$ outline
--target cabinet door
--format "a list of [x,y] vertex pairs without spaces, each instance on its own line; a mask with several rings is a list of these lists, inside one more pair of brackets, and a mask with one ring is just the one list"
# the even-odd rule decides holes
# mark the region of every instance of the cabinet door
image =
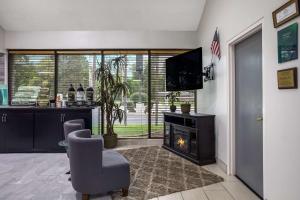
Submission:
[[33,135],[34,117],[33,112],[29,112],[9,111],[6,114],[5,120],[3,124],[5,148],[6,153],[7,152],[32,152],[33,150]]
[[34,143],[35,151],[42,152],[65,152],[64,148],[59,146],[58,143],[59,141],[64,140],[63,131],[63,120],[62,122],[63,117],[61,112],[45,111],[37,111],[35,115],[35,132]]
[[85,121],[85,128],[88,129],[92,129],[92,111],[90,110],[67,110],[69,111],[65,111],[65,114],[64,121],[72,120],[77,119],[84,119]]

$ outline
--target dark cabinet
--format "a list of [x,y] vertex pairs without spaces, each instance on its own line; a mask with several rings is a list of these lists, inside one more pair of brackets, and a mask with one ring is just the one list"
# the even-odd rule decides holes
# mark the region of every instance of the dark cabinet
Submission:
[[63,152],[65,148],[59,147],[58,142],[64,139],[63,132],[63,114],[60,112],[38,111],[37,111],[35,115],[35,124],[34,147],[35,151],[42,152],[44,151],[49,152]]
[[64,152],[65,150],[64,148],[59,146],[58,142],[65,139],[64,138],[63,123],[66,121],[76,119],[85,119],[86,128],[91,129],[92,119],[92,114],[90,109],[79,110],[71,109],[65,109],[60,111],[54,110],[40,110],[35,113],[35,126],[34,145],[35,151],[40,152]]
[[23,152],[47,152],[51,153],[60,152],[65,152],[64,148],[58,145],[58,141],[64,140],[63,123],[68,120],[77,119],[85,119],[86,128],[91,129],[92,127],[92,108],[63,108],[59,109],[53,108],[25,108],[11,107],[1,108],[0,106],[0,115],[1,119],[0,128],[0,153]]
[[215,141],[214,120],[215,116],[206,114],[193,114],[189,115],[176,113],[170,113],[166,112],[164,115],[164,142],[163,147],[187,159],[200,165],[212,164],[216,162],[215,155]]
[[1,121],[0,126],[0,152],[4,152],[5,150],[4,144],[5,146],[4,139],[4,134],[5,130],[4,121],[4,116],[5,116],[3,112],[0,112]]
[[3,143],[2,151],[7,152],[28,152],[32,151],[33,147],[33,124],[34,126],[33,119],[33,112],[24,112],[8,111],[10,112],[5,112],[2,117],[2,128],[1,132],[5,133],[6,134],[1,134],[3,140],[2,145]]

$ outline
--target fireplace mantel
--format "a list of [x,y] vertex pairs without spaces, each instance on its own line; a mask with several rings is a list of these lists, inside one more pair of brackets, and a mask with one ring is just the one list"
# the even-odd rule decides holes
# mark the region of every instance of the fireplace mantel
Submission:
[[202,165],[211,164],[216,162],[215,157],[215,141],[214,120],[215,116],[213,115],[197,113],[193,114],[183,114],[179,113],[165,112],[164,115],[164,142],[163,147],[197,164]]

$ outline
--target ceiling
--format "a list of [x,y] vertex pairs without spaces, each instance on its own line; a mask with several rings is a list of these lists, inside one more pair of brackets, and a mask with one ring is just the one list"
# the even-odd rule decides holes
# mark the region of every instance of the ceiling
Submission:
[[64,31],[109,30],[120,30],[157,31],[193,31],[197,30],[206,0],[0,0],[0,24],[6,31]]

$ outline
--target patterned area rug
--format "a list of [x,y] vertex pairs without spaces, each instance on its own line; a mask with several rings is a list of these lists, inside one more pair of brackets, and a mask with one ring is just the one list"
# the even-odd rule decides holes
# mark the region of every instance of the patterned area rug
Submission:
[[127,158],[130,163],[131,182],[129,190],[129,196],[123,199],[120,192],[113,193],[111,198],[116,199],[141,200],[148,199],[177,192],[205,186],[223,181],[223,178],[212,173],[195,164],[172,153],[158,146],[151,147],[145,147],[119,151],[123,155]]

